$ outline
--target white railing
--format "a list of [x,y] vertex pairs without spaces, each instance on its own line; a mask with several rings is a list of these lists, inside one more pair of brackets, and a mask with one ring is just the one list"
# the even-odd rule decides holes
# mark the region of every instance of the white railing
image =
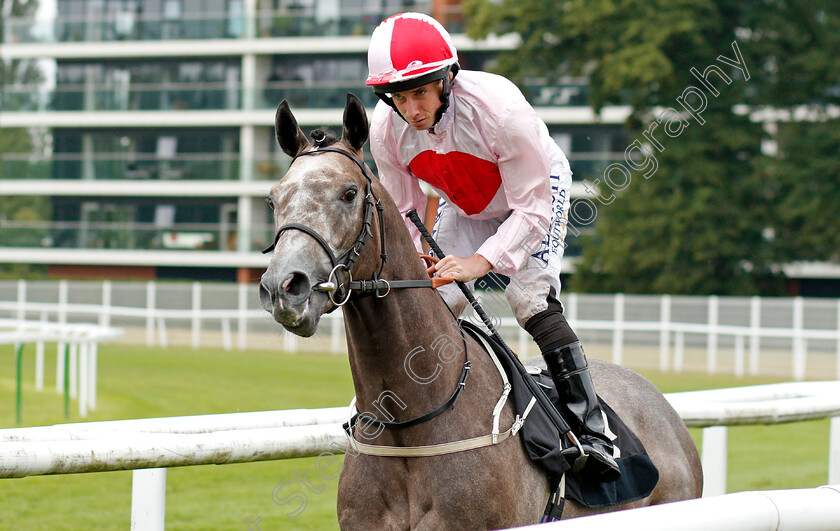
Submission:
[[44,363],[46,343],[56,343],[56,393],[66,393],[66,400],[78,398],[79,413],[80,417],[86,417],[89,409],[95,411],[97,400],[97,360],[99,343],[113,340],[122,336],[122,331],[114,328],[84,324],[60,324],[44,322],[4,319],[0,319],[0,345],[7,344],[16,346],[16,380],[17,384],[16,405],[18,422],[21,422],[21,370],[22,348],[24,344],[35,343],[35,389],[42,392],[44,385]]
[[[687,358],[705,350],[703,366],[710,375],[729,369],[735,376],[769,374],[767,358],[773,353],[776,364],[773,374],[786,374],[797,382],[805,379],[808,368],[820,363],[817,373],[824,377],[827,369],[840,380],[840,299],[700,297],[674,296],[587,295],[572,293],[564,296],[567,317],[586,344],[611,342],[610,359],[619,364],[628,363],[627,347],[640,346],[653,353],[658,349],[655,366],[662,371],[683,371],[687,365]],[[123,327],[144,330],[146,345],[170,346],[175,328],[186,333],[193,349],[211,341],[229,350],[235,347],[242,350],[261,339],[264,345],[280,341],[287,352],[309,347],[339,353],[345,351],[342,312],[323,316],[323,323],[314,338],[303,340],[285,332],[262,310],[257,299],[258,287],[251,284],[227,285],[192,283],[155,283],[30,282],[0,282],[0,317],[4,312],[16,319],[53,319],[58,322],[86,320],[109,326],[118,319]],[[489,314],[497,315],[500,330],[525,358],[534,348],[528,335],[518,326],[501,294],[481,293]]]
[[[71,424],[42,427],[0,430],[0,478],[110,470],[134,470],[132,501],[132,527],[163,530],[166,474],[164,467],[245,462],[340,453],[346,449],[346,440],[339,423],[348,416],[348,408],[314,409]],[[705,481],[704,496],[723,494],[726,488],[726,425],[762,424],[831,417],[828,482],[840,485],[840,382],[794,383],[670,394],[666,396],[687,424],[704,428],[702,449]]]
[[829,485],[816,488],[742,492],[715,497],[684,501],[532,526],[520,527],[515,529],[578,531],[617,529],[654,531],[707,531],[711,529],[718,531],[836,531],[840,526],[840,485]]

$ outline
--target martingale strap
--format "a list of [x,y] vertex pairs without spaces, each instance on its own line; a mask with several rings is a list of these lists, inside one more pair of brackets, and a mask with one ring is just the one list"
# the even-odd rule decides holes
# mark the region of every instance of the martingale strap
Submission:
[[392,457],[425,457],[449,454],[498,444],[517,434],[525,422],[535,400],[531,402],[521,417],[517,415],[509,430],[499,433],[499,422],[502,410],[511,391],[511,385],[505,372],[494,351],[482,336],[474,335],[482,344],[485,350],[491,358],[503,381],[503,392],[493,411],[493,428],[490,434],[463,440],[430,445],[399,447],[384,445],[374,445],[360,442],[353,434],[354,427],[360,415],[354,415],[349,422],[344,425],[345,431],[354,450],[362,454],[375,456]]

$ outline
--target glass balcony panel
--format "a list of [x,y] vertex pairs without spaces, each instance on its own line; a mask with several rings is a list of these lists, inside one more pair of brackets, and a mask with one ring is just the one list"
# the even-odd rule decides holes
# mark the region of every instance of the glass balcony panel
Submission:
[[[164,6],[163,12],[128,10],[119,2],[105,4],[104,10],[91,10],[83,14],[60,13],[53,19],[39,19],[8,17],[4,22],[4,43],[53,42],[92,42],[111,41],[244,38],[248,22],[240,8],[225,12],[205,12],[183,11],[179,4],[175,11]],[[375,3],[371,6],[354,6],[333,2],[324,2],[304,7],[287,7],[277,10],[258,8],[254,23],[259,37],[340,36],[367,36],[385,18],[401,11],[431,12],[432,1],[407,2],[392,6]],[[452,24],[453,30],[462,31],[463,24]]]
[[583,106],[585,107],[589,105],[589,89],[587,84],[582,82],[562,83],[554,83],[543,80],[532,80],[527,80],[521,85],[523,92],[534,107],[546,106],[554,107],[577,106]]
[[[160,158],[153,154],[99,154],[89,157],[74,153],[56,153],[49,157],[39,157],[28,154],[8,154],[0,154],[0,178],[13,179],[66,179],[111,180],[119,179],[134,180],[187,180],[191,179],[210,180],[238,180],[240,172],[240,158],[238,154],[198,153],[180,154],[173,158]],[[256,178],[260,178],[260,173],[255,173]],[[277,177],[273,174],[265,178]]]
[[[240,109],[242,105],[242,91],[237,87],[232,87],[219,83],[191,83],[189,84],[135,84],[127,87],[97,86],[90,88],[71,85],[60,85],[52,92],[45,110],[64,111],[126,111],[195,110],[233,110]],[[40,100],[36,97],[34,102],[29,102],[27,107],[18,110],[42,110],[43,104],[37,104]],[[25,101],[26,95],[21,93],[18,100]]]
[[40,247],[55,248],[149,250],[170,250],[235,251],[231,248],[230,225],[215,223],[178,223],[165,227],[160,227],[152,223],[124,222],[27,222],[11,221],[0,219],[0,247]]
[[[224,83],[180,83],[176,84],[137,83],[127,86],[100,85],[87,87],[82,85],[62,84],[48,93],[39,87],[7,88],[2,95],[2,108],[8,112],[71,111],[238,110],[243,106],[243,90]],[[273,109],[285,98],[296,108],[343,108],[347,92],[355,93],[369,108],[375,106],[378,100],[361,78],[359,81],[320,81],[316,82],[288,81],[265,83],[251,90],[256,109]],[[531,103],[536,107],[587,106],[588,88],[579,84],[542,86],[527,85]]]
[[595,179],[600,179],[604,183],[604,171],[611,163],[624,161],[623,154],[605,153],[607,154],[588,154],[584,155],[578,154],[573,154],[567,155],[572,169],[574,181],[579,182],[585,179],[593,183]]
[[[28,154],[0,153],[0,179],[39,179],[152,180],[156,179],[169,180],[238,180],[239,176],[240,157],[236,154],[197,153],[180,155],[174,158],[159,158],[152,154],[101,154],[91,157],[68,153],[56,153],[51,157],[39,157]],[[623,154],[592,155],[583,158],[572,153],[569,157],[575,181],[601,179],[607,166],[614,162],[623,162]],[[284,156],[277,158],[267,154],[256,158],[253,162],[253,179],[275,181],[281,178],[288,168],[289,158]],[[365,162],[375,171],[375,163],[366,151]],[[312,129],[302,125],[304,131]]]
[[[156,250],[235,251],[235,229],[228,224],[214,223],[178,223],[165,227],[157,226],[153,223],[127,222],[100,222],[78,221],[71,222],[43,221],[22,222],[0,219],[0,247],[29,247],[91,249]],[[274,238],[275,228],[272,224],[253,225],[250,251],[257,252],[269,245]],[[579,256],[580,251],[573,234],[568,233],[565,256]]]
[[291,107],[300,109],[311,108],[344,108],[346,101],[346,94],[350,92],[358,96],[367,107],[373,108],[379,100],[361,78],[358,82],[347,81],[333,82],[328,81],[311,83],[295,81],[287,81],[268,83],[255,89],[254,100],[258,108],[265,108],[274,109],[284,99],[288,100]]

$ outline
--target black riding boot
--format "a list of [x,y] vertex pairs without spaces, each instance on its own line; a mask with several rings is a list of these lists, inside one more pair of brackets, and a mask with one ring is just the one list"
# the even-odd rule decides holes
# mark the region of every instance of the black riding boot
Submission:
[[605,423],[601,407],[597,399],[585,356],[580,341],[573,343],[543,354],[545,360],[561,399],[573,415],[578,425],[573,427],[587,456],[581,466],[605,482],[616,481],[620,476],[620,470],[613,457],[613,443],[605,434]]
[[555,297],[553,291],[547,298],[548,308],[530,318],[525,324],[524,329],[531,334],[539,346],[562,402],[566,404],[575,421],[570,426],[577,435],[586,456],[575,464],[591,471],[603,481],[614,481],[620,477],[620,470],[613,458],[613,446],[611,441],[605,434],[605,425],[601,408],[596,396],[585,356],[578,338],[565,319],[562,305]]

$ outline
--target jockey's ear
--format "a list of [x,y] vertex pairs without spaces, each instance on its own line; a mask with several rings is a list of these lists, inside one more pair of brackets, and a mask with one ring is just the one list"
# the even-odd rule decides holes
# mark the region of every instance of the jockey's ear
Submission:
[[294,157],[309,146],[306,136],[301,130],[285,98],[278,106],[275,117],[275,135],[279,145],[287,155]]
[[369,132],[369,127],[367,115],[363,104],[359,98],[352,93],[348,93],[343,118],[342,142],[351,147],[358,152],[361,152],[364,145],[368,138]]

